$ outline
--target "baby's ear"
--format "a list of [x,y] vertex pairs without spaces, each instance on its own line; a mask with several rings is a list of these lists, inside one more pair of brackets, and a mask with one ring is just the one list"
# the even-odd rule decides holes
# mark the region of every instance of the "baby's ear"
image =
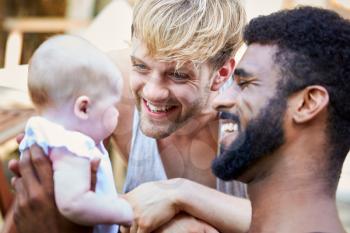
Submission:
[[79,96],[76,100],[74,106],[74,114],[79,118],[84,120],[88,119],[88,114],[91,103],[90,98],[86,96]]

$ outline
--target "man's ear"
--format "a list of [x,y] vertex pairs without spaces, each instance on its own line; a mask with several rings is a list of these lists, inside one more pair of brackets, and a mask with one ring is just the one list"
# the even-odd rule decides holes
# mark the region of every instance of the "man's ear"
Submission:
[[74,114],[79,118],[84,120],[88,119],[89,107],[90,109],[91,102],[89,97],[85,96],[79,96],[76,100],[74,106]]
[[218,69],[214,75],[214,76],[211,83],[211,89],[212,91],[216,91],[220,89],[223,85],[231,76],[233,72],[235,66],[235,62],[234,58],[230,58],[222,67]]
[[293,112],[292,116],[295,123],[304,123],[314,118],[323,110],[328,106],[329,102],[329,96],[328,92],[324,87],[315,85],[316,86],[309,86],[304,89],[292,98],[297,98],[293,103]]

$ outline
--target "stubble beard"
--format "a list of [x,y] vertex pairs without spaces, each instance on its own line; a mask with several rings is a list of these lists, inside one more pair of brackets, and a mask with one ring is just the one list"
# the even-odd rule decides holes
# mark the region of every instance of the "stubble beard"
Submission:
[[138,95],[136,105],[140,119],[140,126],[141,130],[146,136],[154,138],[159,139],[167,137],[173,133],[177,130],[185,125],[199,113],[204,108],[208,98],[206,95],[204,98],[198,98],[189,106],[184,114],[179,116],[173,120],[169,120],[165,122],[160,125],[157,121],[153,121],[146,116],[142,109],[141,105],[143,100]]

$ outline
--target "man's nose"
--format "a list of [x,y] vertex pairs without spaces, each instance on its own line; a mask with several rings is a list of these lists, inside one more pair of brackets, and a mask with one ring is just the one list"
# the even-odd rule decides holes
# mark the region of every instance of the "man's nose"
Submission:
[[157,102],[166,100],[169,96],[169,90],[166,86],[164,82],[162,82],[161,78],[156,77],[148,80],[144,86],[143,90],[143,94],[146,99],[150,101]]
[[238,95],[236,88],[235,90],[234,85],[231,85],[231,86],[217,96],[215,98],[213,101],[212,106],[215,110],[219,111],[231,109],[231,108],[235,107],[236,103],[237,93]]

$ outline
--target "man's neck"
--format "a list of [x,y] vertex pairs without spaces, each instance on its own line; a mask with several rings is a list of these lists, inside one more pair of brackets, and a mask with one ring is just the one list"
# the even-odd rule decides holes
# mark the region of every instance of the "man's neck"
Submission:
[[329,194],[327,191],[327,184],[323,178],[315,179],[314,172],[310,171],[305,173],[294,174],[286,172],[282,174],[270,174],[263,179],[248,185],[248,191],[252,204],[253,213],[252,214],[252,224],[249,232],[253,233],[257,232],[261,233],[266,232],[270,233],[277,232],[345,232],[338,217],[335,201],[335,194]]
[[159,139],[157,141],[158,149],[168,178],[183,177],[197,182],[210,187],[215,187],[216,183],[216,180],[214,176],[211,172],[211,163],[217,153],[218,137],[218,121],[213,119],[205,121],[196,121],[186,125],[184,129],[178,130],[167,138]]

